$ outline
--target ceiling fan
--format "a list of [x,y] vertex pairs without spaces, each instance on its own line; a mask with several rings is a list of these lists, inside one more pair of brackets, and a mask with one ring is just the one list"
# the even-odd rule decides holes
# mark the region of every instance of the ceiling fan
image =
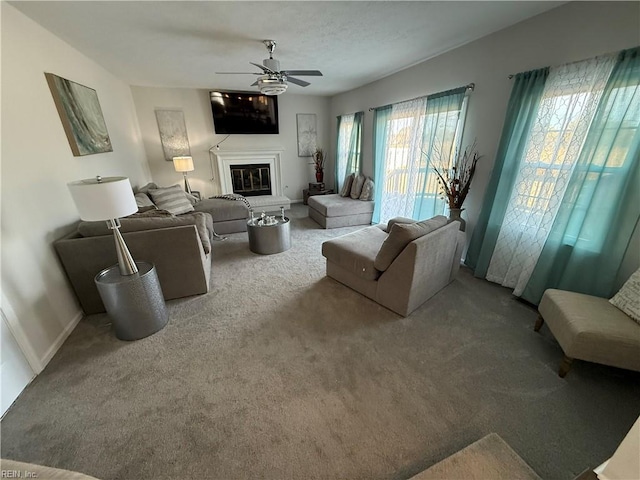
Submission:
[[248,62],[261,69],[261,72],[216,72],[216,74],[250,74],[259,76],[257,80],[250,86],[257,86],[262,94],[269,95],[278,95],[283,93],[287,90],[289,82],[297,85],[303,87],[310,85],[310,83],[293,76],[322,76],[321,72],[317,70],[280,70],[280,62],[272,57],[277,43],[273,40],[263,40],[269,54],[269,58],[263,60],[263,66],[253,62]]

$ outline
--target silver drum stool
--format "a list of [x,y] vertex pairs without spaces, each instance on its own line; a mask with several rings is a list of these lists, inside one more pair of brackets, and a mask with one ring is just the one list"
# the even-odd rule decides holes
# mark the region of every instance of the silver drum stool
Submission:
[[124,340],[136,340],[149,336],[165,327],[168,321],[168,313],[163,295],[154,265],[147,262],[135,262],[139,270],[135,275],[121,275],[118,264],[103,270],[95,276],[95,282],[108,314],[112,320],[117,338]]
[[[252,219],[247,222],[247,226],[249,241],[249,246],[251,251],[258,254],[272,254],[284,252],[291,247],[290,232],[290,223],[289,218],[282,216],[276,217],[265,217],[256,219]],[[273,223],[268,223],[269,218]]]

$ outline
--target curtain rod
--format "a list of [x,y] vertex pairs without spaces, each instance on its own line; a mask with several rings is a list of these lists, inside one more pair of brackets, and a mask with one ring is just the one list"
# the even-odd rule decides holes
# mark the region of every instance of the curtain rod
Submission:
[[[401,102],[395,102],[397,103],[406,102],[430,96],[449,92],[449,91],[458,90],[456,89],[451,89],[441,92],[437,92],[433,94],[423,95],[409,99],[400,101]],[[472,92],[475,88],[475,83],[470,83],[462,87],[466,88],[466,90],[471,90]],[[379,108],[381,108],[384,106],[380,106],[376,107],[371,107],[367,110],[372,111],[373,111]],[[386,106],[388,105],[383,105]]]
[[537,68],[530,70],[523,71],[516,74],[509,74],[507,79],[512,79],[518,74],[531,72],[536,70],[540,70],[544,68],[555,68],[560,66],[576,64],[590,59],[602,58],[615,55],[618,55],[625,50],[621,50],[610,52],[600,55],[570,62],[568,62],[551,66]]

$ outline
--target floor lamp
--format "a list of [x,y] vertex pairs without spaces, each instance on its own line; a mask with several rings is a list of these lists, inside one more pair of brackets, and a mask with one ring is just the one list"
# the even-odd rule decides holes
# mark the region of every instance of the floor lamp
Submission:
[[108,226],[113,232],[118,265],[109,267],[97,273],[94,280],[107,312],[112,319],[117,337],[124,340],[136,340],[152,334],[163,328],[168,320],[168,314],[154,264],[146,262],[135,262],[120,232],[120,218],[135,213],[138,209],[129,179],[125,177],[98,177],[68,183],[69,190],[82,220],[87,221],[106,221]]
[[173,158],[174,167],[176,172],[182,172],[184,180],[185,191],[190,194],[192,193],[188,180],[187,176],[187,172],[194,171],[194,167],[193,160],[191,156],[178,156]]

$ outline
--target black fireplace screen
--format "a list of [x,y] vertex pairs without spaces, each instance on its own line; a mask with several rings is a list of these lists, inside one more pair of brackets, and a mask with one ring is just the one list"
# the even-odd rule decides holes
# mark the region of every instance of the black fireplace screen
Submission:
[[230,166],[233,186],[233,192],[245,196],[270,195],[272,194],[270,175],[270,168],[269,164],[248,164],[246,165],[236,165]]

